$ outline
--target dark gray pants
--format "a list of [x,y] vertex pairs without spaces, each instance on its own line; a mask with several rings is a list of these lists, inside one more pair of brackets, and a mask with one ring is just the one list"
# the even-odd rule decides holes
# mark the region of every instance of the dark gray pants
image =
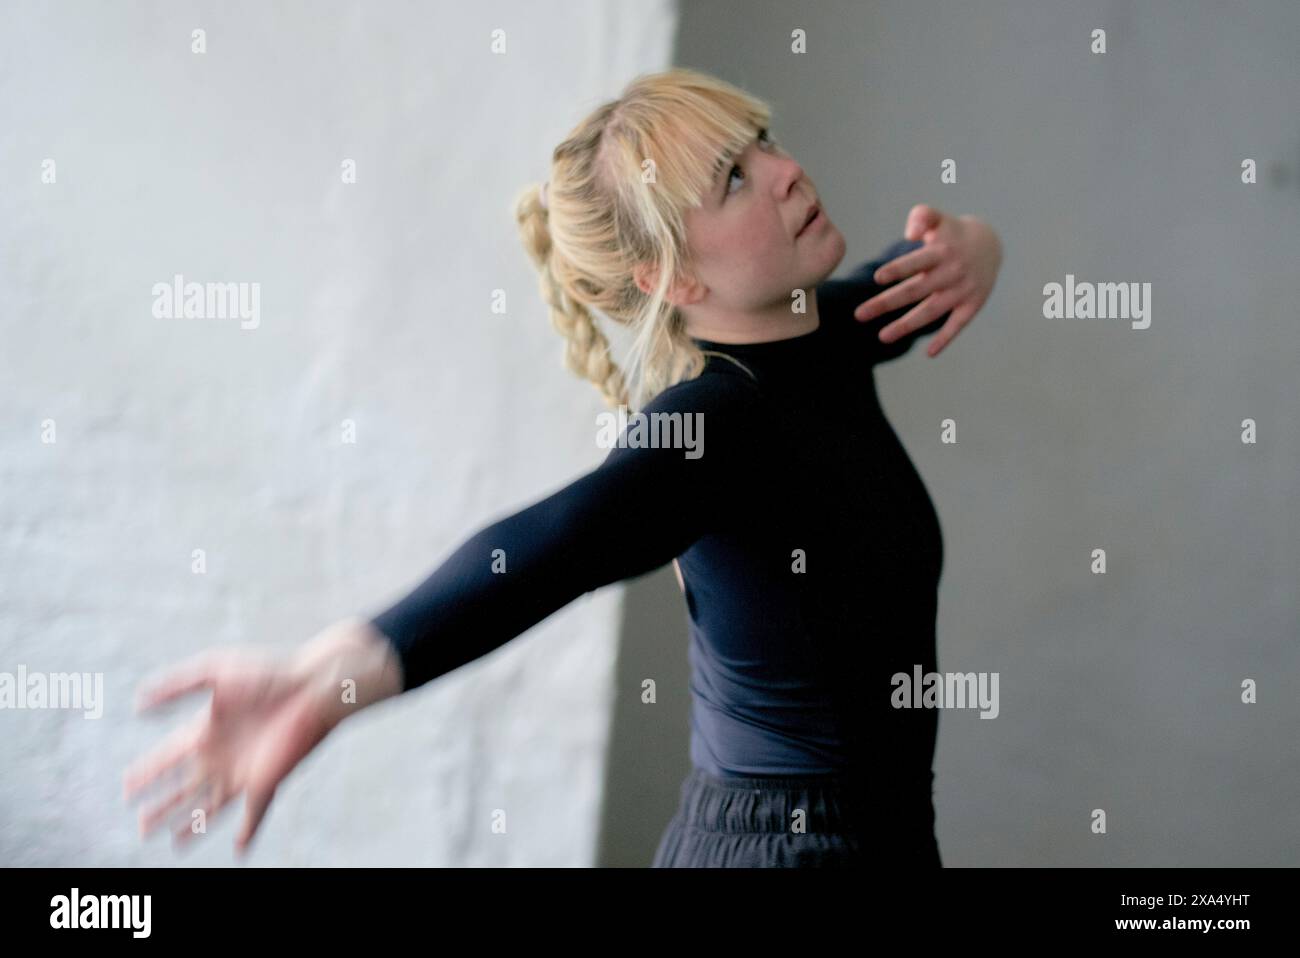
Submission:
[[695,767],[680,786],[680,804],[658,844],[652,867],[909,867],[943,867],[933,831],[933,809],[928,786],[918,792],[903,817],[896,814],[897,802],[889,808],[882,821],[879,808],[864,813],[860,802],[850,801],[844,778],[833,776],[773,778],[720,778]]

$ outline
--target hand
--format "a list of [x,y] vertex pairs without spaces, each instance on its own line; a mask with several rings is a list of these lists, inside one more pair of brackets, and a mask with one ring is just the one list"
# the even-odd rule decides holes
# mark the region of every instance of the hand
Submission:
[[323,719],[318,682],[291,662],[277,662],[255,649],[223,649],[199,654],[137,690],[137,713],[204,688],[213,692],[209,707],[128,768],[122,780],[127,801],[168,772],[175,788],[139,816],[142,839],[172,815],[183,816],[184,823],[169,822],[179,849],[192,837],[191,814],[201,808],[209,820],[241,793],[247,792],[245,819],[236,840],[236,853],[244,853],[281,781],[326,736],[331,726]]
[[911,209],[904,237],[909,240],[924,239],[924,247],[898,257],[878,269],[873,278],[877,284],[901,282],[863,302],[855,311],[855,318],[863,322],[921,300],[920,304],[881,330],[879,340],[888,344],[951,312],[951,316],[928,344],[927,354],[933,358],[976,315],[992,291],[1002,259],[1001,243],[992,227],[973,216],[951,217],[922,203]]

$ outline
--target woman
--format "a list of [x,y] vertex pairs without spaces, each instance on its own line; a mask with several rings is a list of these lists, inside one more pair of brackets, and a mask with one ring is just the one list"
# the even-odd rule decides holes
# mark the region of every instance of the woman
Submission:
[[[412,592],[379,614],[337,622],[283,663],[249,650],[208,652],[176,668],[141,693],[139,708],[205,688],[213,691],[212,706],[126,772],[128,798],[169,771],[183,778],[176,790],[140,814],[144,834],[178,813],[202,807],[209,817],[244,791],[247,811],[235,847],[244,851],[284,776],[348,714],[444,674],[502,645],[586,592],[675,562],[691,620],[692,770],[654,860],[656,866],[939,865],[931,795],[936,713],[891,708],[891,675],[936,668],[934,625],[943,546],[933,504],[876,400],[872,365],[903,354],[918,335],[938,330],[929,352],[934,356],[984,304],[1002,259],[997,236],[977,219],[914,208],[904,241],[842,280],[829,280],[846,246],[802,168],[771,139],[767,105],[705,73],[676,69],[635,79],[618,99],[597,109],[554,151],[549,182],[522,195],[515,211],[555,327],[566,337],[568,367],[595,384],[608,404],[697,423],[698,453],[668,444],[619,442],[596,470],[467,539]],[[631,327],[633,338],[624,371],[615,365],[593,310]]]

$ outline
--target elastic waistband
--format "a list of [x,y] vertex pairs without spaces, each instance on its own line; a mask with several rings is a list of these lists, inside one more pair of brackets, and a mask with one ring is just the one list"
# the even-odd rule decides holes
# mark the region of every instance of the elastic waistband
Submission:
[[823,789],[830,788],[846,788],[850,786],[850,777],[846,774],[823,774],[776,776],[720,776],[694,765],[690,776],[701,784],[719,788],[764,789],[780,789],[803,788]]
[[695,766],[681,785],[680,816],[686,825],[707,831],[734,832],[789,832],[800,811],[808,832],[858,832],[870,822],[874,827],[931,828],[934,816],[931,794],[933,773],[926,773],[923,783],[894,781],[874,795],[865,795],[862,786],[848,774],[796,776],[753,776],[721,777]]
[[685,824],[702,830],[726,832],[789,832],[801,812],[805,830],[812,832],[857,830],[860,818],[843,776],[819,776],[722,778],[695,767],[682,785],[681,813]]

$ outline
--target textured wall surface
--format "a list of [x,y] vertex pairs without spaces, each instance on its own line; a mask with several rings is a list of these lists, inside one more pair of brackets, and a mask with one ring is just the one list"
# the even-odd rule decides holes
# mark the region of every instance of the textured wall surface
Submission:
[[[1300,237],[1300,7],[1286,0],[1224,6],[1213,2],[832,2],[800,5],[738,1],[684,6],[676,62],[709,69],[772,100],[775,136],[804,164],[849,245],[844,270],[873,256],[901,234],[913,203],[982,216],[998,228],[1006,250],[1002,272],[985,310],[934,360],[919,347],[877,375],[883,405],[936,501],[946,546],[938,629],[941,671],[1000,673],[1001,713],[995,721],[955,709],[941,713],[936,761],[936,832],[948,865],[1294,865],[1300,862],[1300,770],[1297,766],[1300,525],[1297,497],[1300,319],[1293,288]],[[1149,330],[1114,320],[1047,320],[1042,287],[1067,275],[1089,282],[1151,282],[1153,314]],[[1107,810],[1108,834],[1091,833],[1091,810]],[[1107,574],[1089,571],[1094,547],[1108,551]],[[1258,681],[1258,705],[1242,704],[1242,681]],[[1258,161],[1258,184],[1241,183],[1244,158]],[[1258,423],[1258,443],[1242,444],[1242,420]],[[1107,30],[1107,53],[1089,50],[1096,28]],[[956,422],[957,443],[941,443],[941,421]],[[807,53],[790,52],[794,30],[807,31]],[[941,163],[956,161],[957,182],[940,183]]]
[[[676,16],[672,3],[587,1],[553,6],[404,3],[8,4],[0,41],[0,279],[0,670],[103,673],[103,717],[35,709],[0,712],[0,864],[229,864],[239,806],[213,822],[206,840],[178,859],[164,836],[141,845],[119,781],[126,765],[204,703],[193,697],[154,721],[131,714],[131,692],[146,672],[214,645],[246,643],[286,652],[340,616],[374,611],[414,584],[468,535],[597,465],[597,392],[565,371],[510,212],[515,191],[545,177],[551,149],[580,117],[637,73],[667,66]],[[251,865],[587,865],[593,860],[602,791],[621,586],[584,597],[488,658],[345,723],[283,784],[253,846]],[[259,319],[155,317],[153,286],[181,273],[187,281],[259,284]],[[506,810],[507,834],[491,832],[493,810]],[[191,52],[193,29],[206,30],[206,53]],[[505,290],[507,311],[492,312],[493,290]],[[344,161],[355,160],[356,183],[341,182]],[[206,572],[192,572],[193,550],[204,549]],[[504,30],[505,54],[490,49],[495,29]]]

